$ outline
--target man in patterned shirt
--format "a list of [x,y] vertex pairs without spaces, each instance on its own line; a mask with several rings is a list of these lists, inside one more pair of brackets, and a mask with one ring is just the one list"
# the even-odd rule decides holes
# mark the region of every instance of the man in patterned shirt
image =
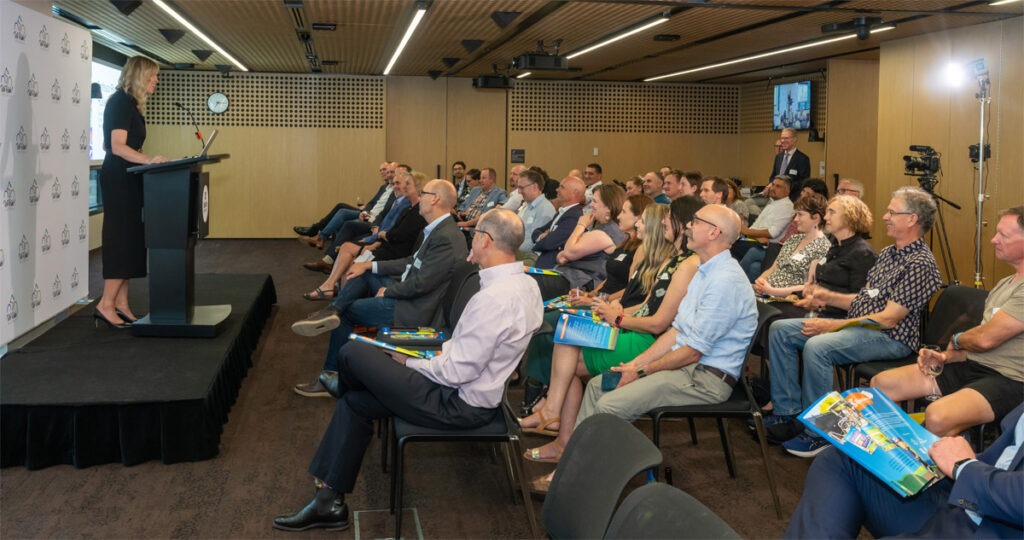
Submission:
[[[932,228],[937,210],[933,197],[919,188],[905,187],[895,191],[883,217],[888,235],[895,243],[885,248],[868,274],[865,286],[857,294],[826,293],[825,303],[848,311],[848,319],[784,319],[772,324],[769,331],[769,347],[771,391],[775,414],[767,420],[769,440],[782,444],[791,454],[811,458],[829,445],[824,440],[804,431],[795,416],[832,388],[833,366],[907,357],[920,346],[920,313],[941,284],[940,273],[932,252],[922,237]],[[862,326],[870,320],[885,329],[880,330]],[[801,351],[803,359],[802,381],[797,353]]]

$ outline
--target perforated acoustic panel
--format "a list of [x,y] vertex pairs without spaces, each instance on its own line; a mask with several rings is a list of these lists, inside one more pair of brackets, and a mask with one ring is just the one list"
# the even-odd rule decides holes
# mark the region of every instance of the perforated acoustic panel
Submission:
[[649,133],[718,134],[737,134],[739,127],[739,90],[738,86],[712,85],[623,83],[568,81],[564,82],[518,81],[511,93],[510,125],[512,131],[537,131]]
[[775,79],[742,85],[740,89],[740,133],[747,133],[768,132],[772,131],[772,113],[775,85],[807,80],[811,80],[811,90],[813,127],[823,133],[827,128],[827,79],[823,73],[816,73],[799,76]]
[[[192,125],[188,114],[174,104],[180,102],[193,113],[199,126],[346,128],[384,129],[384,78],[369,76],[336,76],[293,74],[234,74],[225,78],[219,73],[204,72],[162,71],[158,87],[147,103],[146,123],[162,125]],[[208,96],[216,92],[224,93],[230,100],[228,111],[215,115],[207,107]]]

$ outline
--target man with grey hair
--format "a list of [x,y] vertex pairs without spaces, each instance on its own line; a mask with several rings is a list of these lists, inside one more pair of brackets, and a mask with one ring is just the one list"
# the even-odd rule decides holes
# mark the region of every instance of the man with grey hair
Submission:
[[658,203],[665,204],[671,204],[671,199],[663,191],[664,177],[659,171],[650,171],[643,176],[643,182],[642,186],[644,195],[649,197]]
[[544,196],[543,187],[545,181],[542,175],[535,171],[526,169],[521,171],[515,180],[515,191],[525,202],[518,214],[525,228],[524,238],[518,247],[519,251],[517,257],[528,265],[532,265],[536,262],[537,254],[532,251],[534,245],[533,232],[542,226],[550,222],[557,212],[551,202]]
[[483,168],[480,174],[480,185],[472,189],[467,199],[465,207],[458,212],[459,222],[459,227],[471,227],[475,226],[480,215],[493,208],[499,207],[507,201],[507,193],[497,186],[496,171],[492,168]]
[[786,175],[792,180],[789,198],[794,202],[800,193],[803,181],[810,176],[811,168],[809,157],[797,148],[798,139],[796,130],[792,128],[786,128],[781,131],[780,137],[776,143],[776,154],[773,164],[773,169],[769,181],[780,175]]
[[515,212],[519,212],[523,204],[524,200],[522,195],[517,188],[518,176],[524,171],[528,169],[525,165],[519,164],[512,167],[509,172],[508,183],[508,198],[502,207]]
[[523,265],[515,259],[515,251],[523,239],[523,225],[514,212],[499,208],[484,213],[473,232],[472,246],[468,260],[479,265],[480,289],[468,302],[451,336],[439,355],[429,359],[414,358],[398,353],[387,353],[371,345],[350,341],[339,351],[339,397],[333,416],[309,467],[317,489],[314,499],[298,512],[273,518],[273,528],[298,532],[314,528],[341,530],[349,526],[348,508],[343,497],[354,490],[362,459],[374,435],[373,420],[394,416],[422,427],[441,430],[470,429],[487,425],[499,414],[505,383],[516,368],[532,336],[543,323],[543,301],[536,281],[524,273]]
[[[904,187],[895,191],[883,217],[888,235],[895,242],[881,251],[874,266],[868,271],[866,285],[854,295],[820,289],[815,291],[814,299],[847,311],[847,319],[808,318],[778,320],[769,329],[769,355],[772,360],[770,376],[774,415],[767,420],[769,440],[782,444],[790,453],[802,457],[814,457],[829,445],[824,439],[804,431],[796,417],[816,400],[831,390],[834,366],[906,357],[920,346],[921,313],[942,283],[934,256],[923,238],[933,225],[937,206],[931,195],[916,187]],[[802,351],[802,368],[797,356]]]
[[862,199],[864,194],[864,184],[858,180],[850,178],[844,178],[839,181],[836,190],[836,195],[850,195]]
[[570,176],[563,179],[557,190],[559,207],[553,219],[544,225],[533,230],[533,238],[535,242],[532,249],[538,256],[535,266],[539,268],[552,269],[557,263],[557,255],[564,248],[565,244],[583,213],[583,204],[585,200],[585,184],[580,178]]

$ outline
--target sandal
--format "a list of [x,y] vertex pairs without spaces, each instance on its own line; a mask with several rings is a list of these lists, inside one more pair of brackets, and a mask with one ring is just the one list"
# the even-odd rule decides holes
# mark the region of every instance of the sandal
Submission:
[[332,290],[325,291],[318,287],[312,292],[304,293],[303,296],[306,300],[315,301],[331,300],[335,297],[336,291],[332,289]]
[[558,452],[556,456],[552,457],[545,457],[541,456],[541,447],[532,448],[525,451],[524,454],[524,458],[530,461],[544,463],[559,463],[564,449],[556,441],[552,441],[552,444]]
[[552,480],[546,475],[541,477],[536,478],[529,481],[530,491],[537,494],[546,495],[549,491]]
[[560,417],[548,418],[545,417],[542,410],[538,410],[536,413],[540,419],[538,426],[534,427],[523,427],[521,423],[523,419],[519,419],[521,430],[525,433],[537,434],[546,436],[557,437],[559,432],[558,428],[550,428],[551,424],[560,422]]

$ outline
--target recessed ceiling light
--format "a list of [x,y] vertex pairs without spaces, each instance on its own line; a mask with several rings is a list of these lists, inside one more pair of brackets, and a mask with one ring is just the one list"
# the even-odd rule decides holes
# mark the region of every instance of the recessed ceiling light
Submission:
[[335,23],[318,22],[311,25],[313,30],[330,31],[335,31],[337,28],[337,24]]

